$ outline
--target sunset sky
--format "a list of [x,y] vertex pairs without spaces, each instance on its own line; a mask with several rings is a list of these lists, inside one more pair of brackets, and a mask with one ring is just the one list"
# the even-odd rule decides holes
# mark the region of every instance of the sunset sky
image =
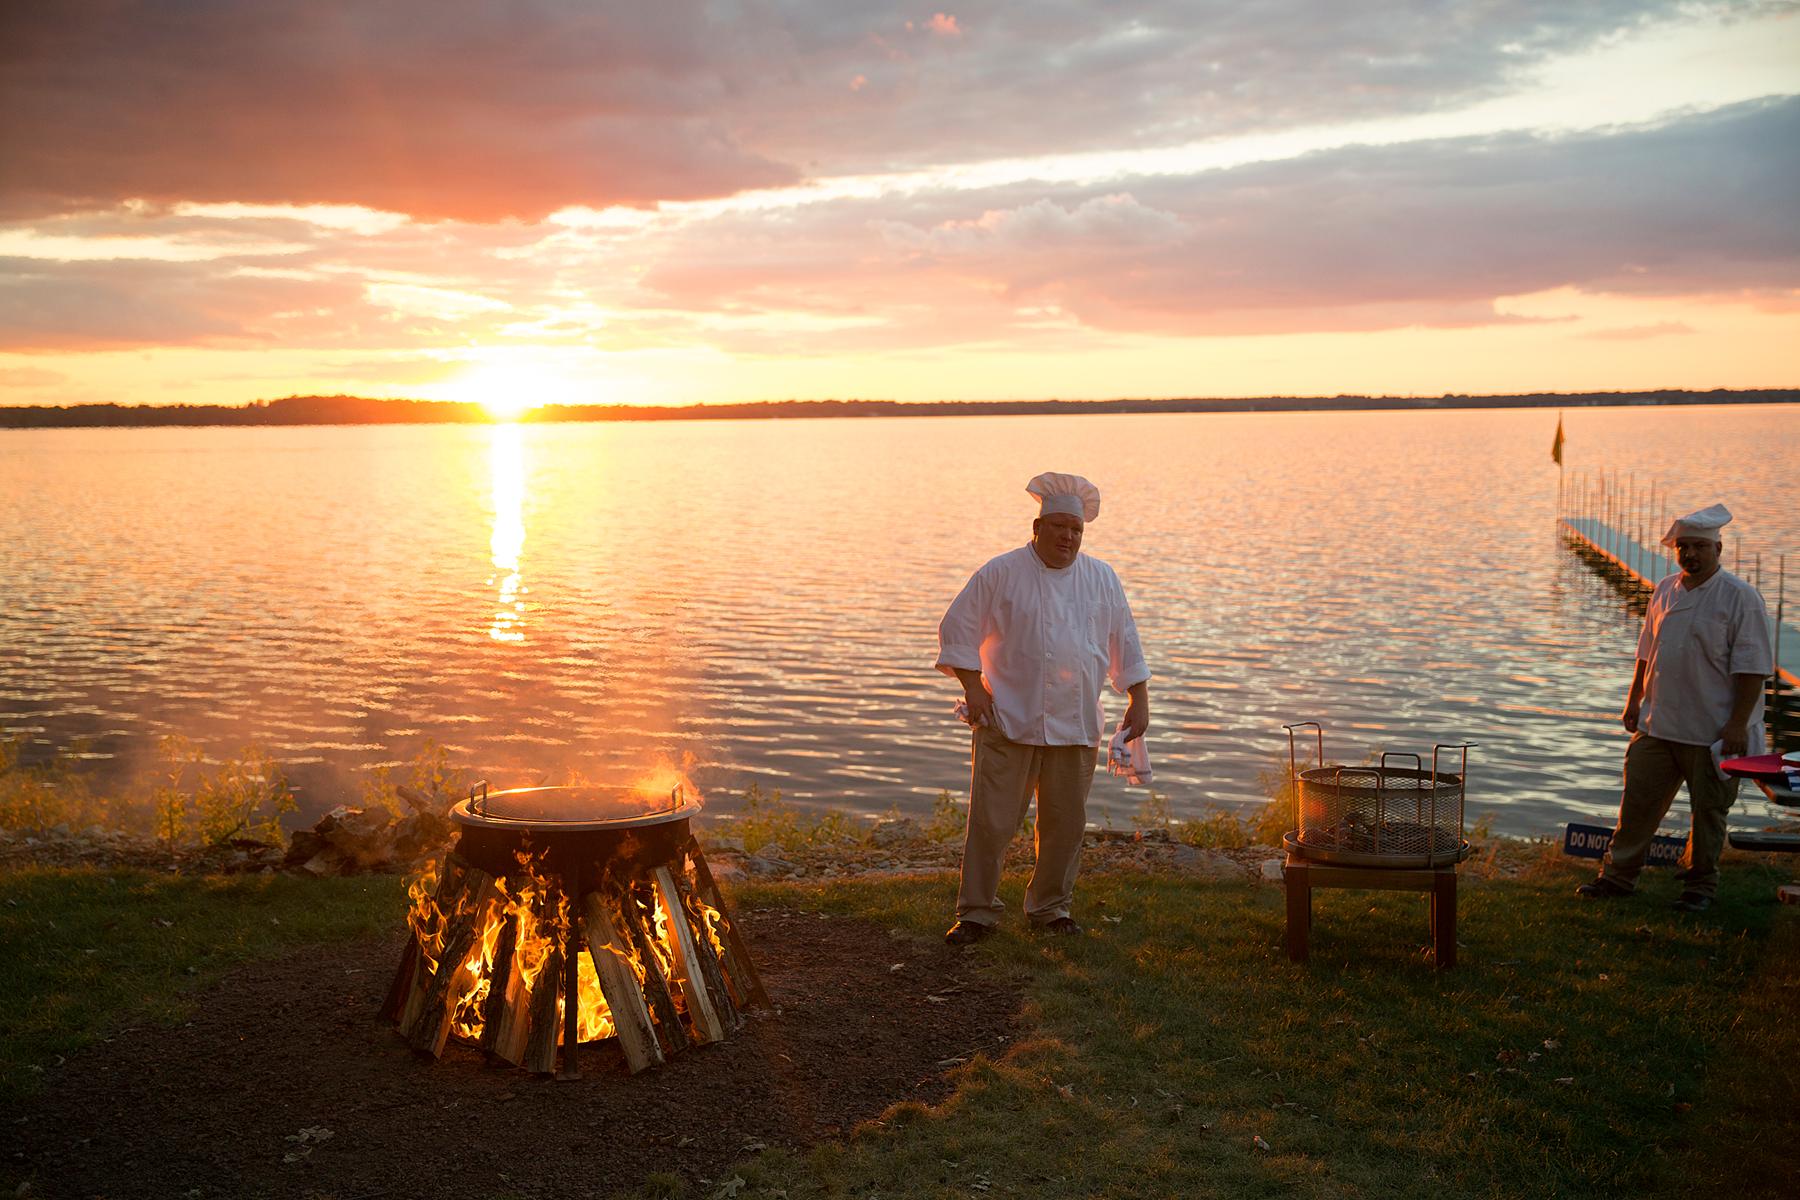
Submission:
[[229,403],[309,392],[472,400],[677,404],[826,396],[922,400],[1800,386],[1800,2],[1628,3],[1597,0],[958,3],[942,7],[837,0],[658,3],[284,0],[8,0],[0,15],[0,403]]

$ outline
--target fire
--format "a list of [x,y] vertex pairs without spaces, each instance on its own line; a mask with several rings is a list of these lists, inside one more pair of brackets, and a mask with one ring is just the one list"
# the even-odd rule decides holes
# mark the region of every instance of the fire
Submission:
[[629,784],[633,795],[646,801],[666,798],[677,791],[686,803],[696,806],[704,806],[703,795],[691,777],[691,772],[698,763],[694,755],[688,753],[683,755],[679,765],[666,760],[660,762]]
[[[456,977],[467,981],[452,999],[451,1035],[468,1043],[481,1045],[495,987],[502,990],[508,1006],[526,1008],[543,987],[555,989],[554,1022],[560,1031],[565,1014],[560,970],[551,978],[545,973],[557,950],[570,944],[571,922],[579,923],[582,916],[546,869],[543,855],[518,855],[519,873],[491,882],[498,901],[487,901],[486,914]],[[586,946],[577,963],[578,1039],[587,1043],[615,1036],[617,1028],[592,957],[596,954],[618,954],[641,989],[652,974],[667,982],[676,1011],[685,1021],[694,1019],[682,989],[672,985],[680,969],[673,918],[659,889],[642,884],[603,895],[602,902],[615,929],[641,928],[648,936],[649,964],[641,959],[635,935],[620,946]],[[444,869],[434,863],[409,885],[409,919],[428,973],[439,974],[447,929],[458,916],[473,917],[470,906],[481,901],[453,888],[449,913],[434,899]],[[720,956],[722,914],[689,890],[683,898],[681,919],[691,933],[702,934]],[[643,786],[661,787],[661,777]]]

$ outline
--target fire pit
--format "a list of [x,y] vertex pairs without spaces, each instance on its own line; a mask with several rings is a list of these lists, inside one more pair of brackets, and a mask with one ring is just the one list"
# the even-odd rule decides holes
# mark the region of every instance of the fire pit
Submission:
[[[1322,727],[1313,721],[1285,726],[1290,744],[1290,781],[1295,799],[1296,827],[1284,836],[1287,853],[1283,866],[1287,950],[1292,961],[1306,962],[1312,921],[1312,891],[1320,887],[1427,891],[1433,959],[1439,970],[1455,965],[1456,866],[1471,849],[1463,834],[1467,743],[1435,745],[1429,773],[1419,755],[1384,753],[1375,768],[1325,764]],[[1315,765],[1300,769],[1295,734],[1308,727],[1316,732]],[[1448,748],[1462,752],[1457,774],[1439,771],[1440,753]],[[1412,759],[1412,768],[1388,766],[1391,758]]]
[[460,827],[457,843],[439,872],[412,885],[412,934],[382,1011],[417,1050],[437,1057],[450,1038],[482,1050],[491,1060],[574,1079],[578,1046],[614,1039],[634,1074],[692,1046],[722,1040],[742,1025],[742,1009],[768,1000],[689,825],[697,808],[678,786],[667,792],[607,787],[541,787],[492,792],[481,782],[450,814]]
[[[1368,867],[1431,868],[1461,862],[1471,849],[1463,834],[1467,751],[1473,743],[1435,745],[1429,772],[1419,754],[1383,753],[1376,767],[1329,765],[1324,762],[1322,728],[1314,722],[1285,726],[1290,738],[1290,776],[1296,807],[1296,828],[1285,836],[1286,847],[1292,852],[1318,861]],[[1296,731],[1310,726],[1317,734],[1315,766],[1301,771],[1297,762]],[[1462,753],[1457,773],[1439,771],[1440,753],[1451,748]],[[1389,767],[1389,759],[1411,760],[1412,767]]]

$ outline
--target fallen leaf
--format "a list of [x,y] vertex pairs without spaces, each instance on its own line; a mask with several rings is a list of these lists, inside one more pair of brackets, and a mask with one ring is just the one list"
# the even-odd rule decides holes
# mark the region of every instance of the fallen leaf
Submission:
[[715,1200],[723,1200],[727,1198],[736,1197],[745,1185],[745,1180],[740,1176],[734,1176],[722,1183],[717,1192],[714,1193]]
[[1074,1095],[1072,1085],[1065,1084],[1063,1085],[1056,1085],[1059,1093],[1066,1099],[1073,1099]]
[[1553,1051],[1559,1048],[1561,1043],[1556,1039],[1545,1039],[1542,1044],[1545,1049]]
[[1267,1152],[1271,1151],[1270,1145],[1259,1135],[1253,1135],[1253,1144],[1255,1148],[1261,1151]]
[[1572,1084],[1576,1078],[1572,1077],[1560,1077],[1554,1080],[1555,1083],[1560,1084]]

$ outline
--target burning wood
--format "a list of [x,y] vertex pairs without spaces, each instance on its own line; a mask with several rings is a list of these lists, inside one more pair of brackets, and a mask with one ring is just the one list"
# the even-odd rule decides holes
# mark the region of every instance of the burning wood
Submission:
[[450,1038],[482,1050],[493,1060],[551,1074],[572,1077],[579,1045],[615,1039],[631,1072],[643,1071],[692,1046],[722,1040],[742,1026],[741,1007],[767,1000],[685,817],[692,809],[681,805],[614,821],[513,820],[482,805],[503,800],[507,792],[462,803],[453,815],[464,826],[455,854],[412,883],[409,941],[382,1012],[417,1050],[437,1057]]

